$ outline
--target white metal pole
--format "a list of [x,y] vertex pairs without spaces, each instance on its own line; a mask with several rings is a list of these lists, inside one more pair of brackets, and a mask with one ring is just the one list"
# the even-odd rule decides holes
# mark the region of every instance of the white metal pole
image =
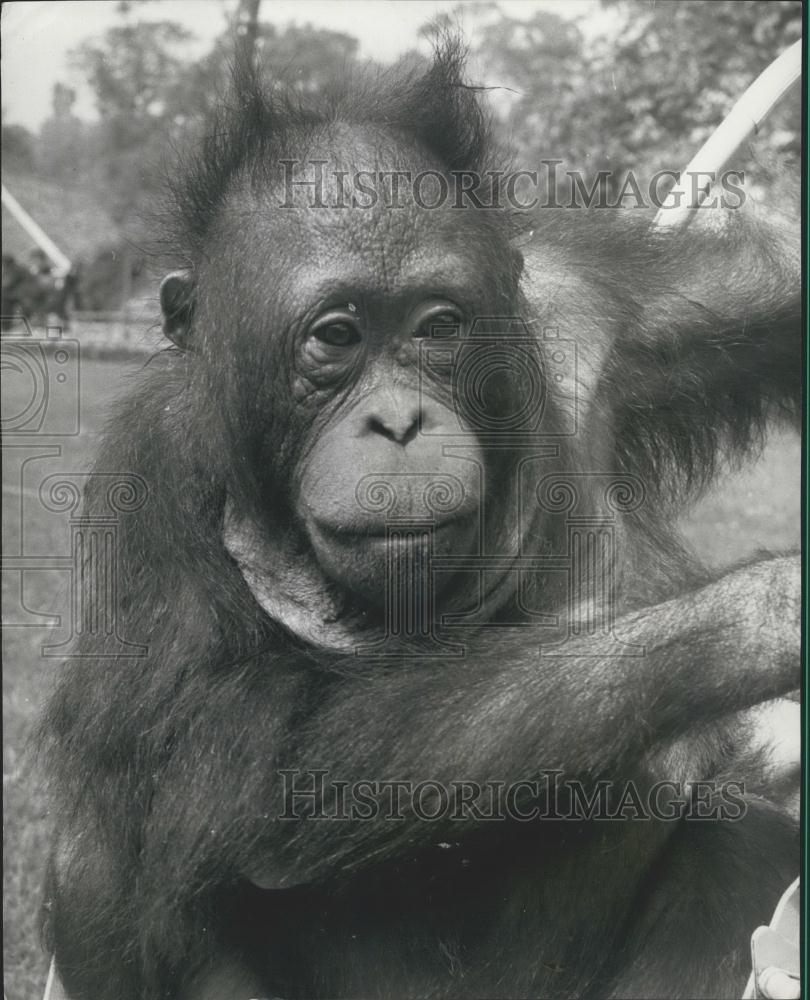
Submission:
[[660,229],[686,226],[694,217],[694,212],[706,198],[713,183],[708,174],[716,178],[746,139],[757,130],[773,109],[801,77],[801,39],[792,45],[764,70],[742,95],[722,123],[688,164],[679,182],[670,192],[656,215],[653,225]]
[[55,265],[59,277],[64,277],[71,269],[71,262],[23,208],[3,185],[2,190],[2,205],[5,206],[31,238],[47,255]]

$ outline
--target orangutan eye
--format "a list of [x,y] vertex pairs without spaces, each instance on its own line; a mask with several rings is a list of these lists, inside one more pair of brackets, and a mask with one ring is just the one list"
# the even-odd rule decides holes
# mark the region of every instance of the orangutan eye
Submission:
[[331,347],[342,348],[353,346],[361,341],[360,332],[350,324],[342,322],[331,322],[313,331],[313,335],[318,341]]
[[457,335],[462,321],[461,315],[454,310],[443,310],[432,313],[421,322],[414,333],[415,338],[443,337],[447,337]]

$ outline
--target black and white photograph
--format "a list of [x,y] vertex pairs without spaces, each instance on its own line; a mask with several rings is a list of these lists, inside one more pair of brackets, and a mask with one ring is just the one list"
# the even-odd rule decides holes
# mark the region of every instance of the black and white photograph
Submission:
[[793,0],[18,0],[2,4],[2,276],[3,1000],[798,1000],[803,994],[803,561],[806,178],[804,4]]

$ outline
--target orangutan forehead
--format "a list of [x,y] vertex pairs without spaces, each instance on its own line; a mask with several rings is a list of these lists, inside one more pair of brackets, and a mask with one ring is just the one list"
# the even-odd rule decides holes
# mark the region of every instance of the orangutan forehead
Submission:
[[383,275],[394,276],[415,259],[465,258],[468,263],[496,240],[488,219],[466,207],[457,207],[451,177],[426,164],[430,162],[415,153],[412,160],[400,159],[401,169],[368,145],[353,164],[339,158],[321,159],[317,157],[280,162],[262,187],[255,178],[245,179],[233,187],[219,215],[216,227],[225,243],[247,245],[262,259],[283,261],[282,247],[294,244],[309,262],[353,261],[361,268],[373,261]]

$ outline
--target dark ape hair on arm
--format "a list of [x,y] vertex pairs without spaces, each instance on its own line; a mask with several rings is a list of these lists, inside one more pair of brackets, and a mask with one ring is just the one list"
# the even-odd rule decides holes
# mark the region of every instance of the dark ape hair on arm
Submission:
[[620,466],[642,477],[660,498],[676,504],[703,493],[721,469],[754,457],[764,444],[768,423],[773,420],[796,422],[802,410],[801,286],[796,271],[799,235],[745,210],[726,213],[722,229],[694,225],[678,233],[648,231],[641,242],[647,261],[636,277],[636,298],[642,302],[635,322],[618,336],[608,361],[603,391],[613,400],[615,408],[617,456]]
[[657,501],[676,508],[703,493],[721,469],[755,457],[764,443],[769,420],[796,422],[802,408],[802,290],[798,272],[800,237],[798,227],[746,204],[738,210],[699,213],[689,226],[680,230],[656,230],[650,214],[628,210],[539,212],[531,242],[523,254],[539,253],[548,267],[551,247],[558,263],[581,284],[581,295],[565,298],[565,321],[585,331],[594,324],[593,303],[601,304],[596,321],[615,330],[593,404],[612,424],[616,467],[640,477]]

